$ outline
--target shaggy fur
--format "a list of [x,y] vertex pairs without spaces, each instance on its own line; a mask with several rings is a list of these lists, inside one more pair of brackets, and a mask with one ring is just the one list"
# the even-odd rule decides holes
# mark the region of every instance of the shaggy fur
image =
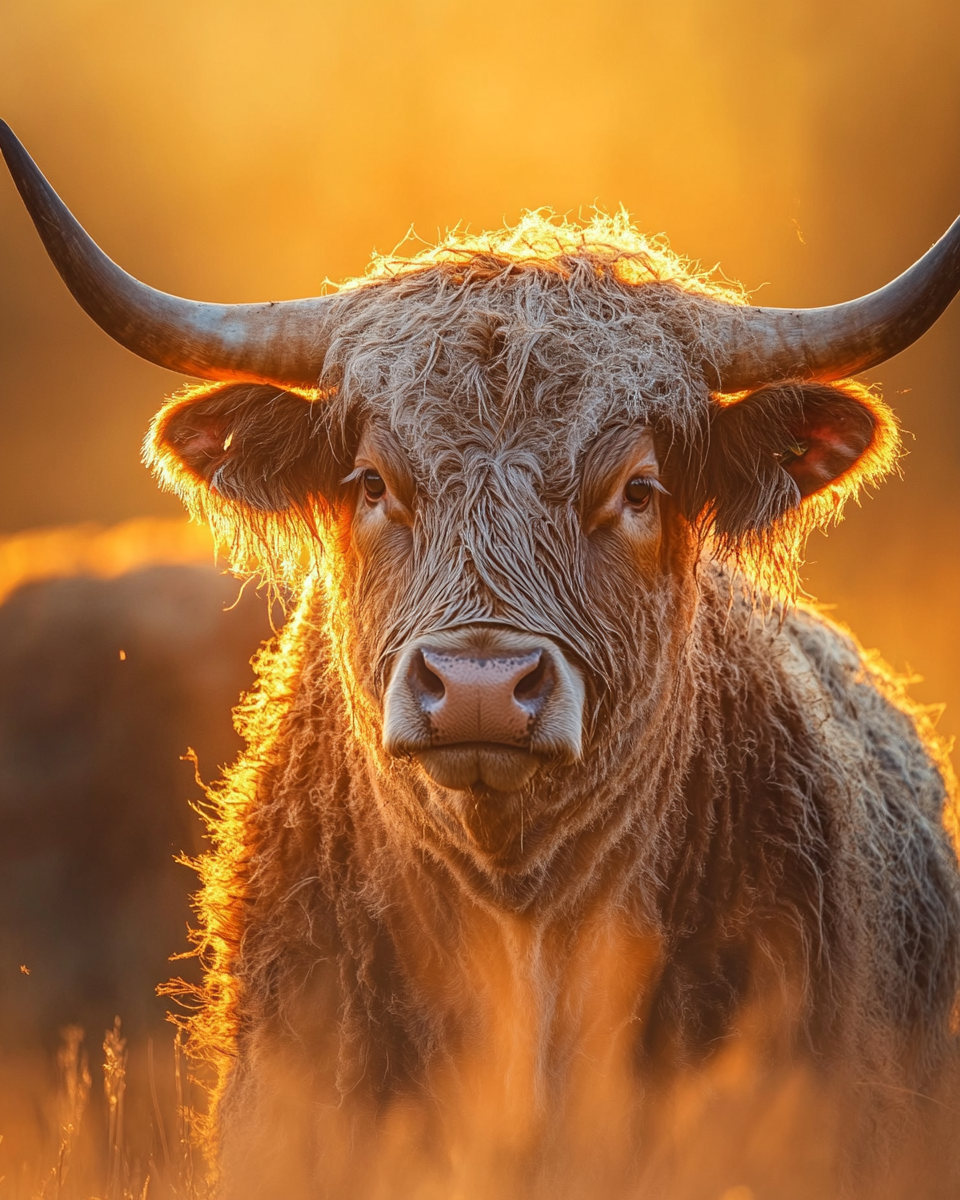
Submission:
[[[369,279],[337,295],[336,332],[316,394],[237,384],[192,390],[174,398],[157,419],[147,453],[164,481],[217,528],[240,570],[255,566],[300,595],[294,618],[259,663],[260,685],[239,710],[249,750],[212,793],[213,852],[201,861],[198,945],[208,979],[193,1038],[219,1069],[212,1124],[225,1196],[577,1196],[697,1195],[750,1180],[760,1196],[878,1194],[878,1145],[909,1161],[915,1092],[949,1106],[960,961],[957,862],[942,819],[952,780],[929,725],[886,671],[815,611],[787,604],[805,531],[838,516],[844,500],[892,466],[898,441],[890,412],[863,387],[779,384],[741,398],[712,397],[702,377],[716,350],[713,301],[740,302],[633,232],[622,217],[580,230],[532,217],[516,232],[442,246],[409,263],[379,263]],[[391,760],[381,748],[383,690],[394,654],[413,638],[481,621],[549,636],[586,672],[589,721],[583,762],[547,765],[521,792],[492,799],[442,792],[410,761]],[[663,480],[656,551],[639,558],[616,527],[585,534],[584,515],[642,427],[654,429]],[[353,457],[361,434],[375,445],[414,516],[373,536],[361,532]],[[759,1163],[737,1121],[762,1123],[774,1096],[782,1109],[777,1165]],[[723,1127],[736,1151],[697,1170],[669,1149],[683,1127],[697,1146]],[[737,1053],[737,1097],[718,1116],[703,1097],[727,1088]]]

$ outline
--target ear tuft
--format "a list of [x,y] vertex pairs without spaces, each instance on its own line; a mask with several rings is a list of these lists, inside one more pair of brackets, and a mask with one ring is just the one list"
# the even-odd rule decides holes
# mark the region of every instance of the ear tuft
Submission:
[[322,524],[339,497],[345,464],[338,424],[331,420],[331,397],[315,398],[265,385],[217,384],[189,387],[176,394],[156,417],[145,445],[144,456],[165,487],[178,493],[193,516],[209,522],[220,545],[227,547],[232,566],[239,573],[258,572],[272,579],[289,583],[301,578]]
[[844,396],[846,403],[838,402],[837,393],[820,398],[808,388],[802,413],[790,422],[789,443],[779,457],[779,465],[796,482],[801,498],[806,498],[837,482],[860,461],[870,448],[875,436],[877,417],[873,410]]
[[886,475],[895,460],[899,443],[894,414],[873,394],[858,384],[829,385],[813,383],[770,386],[733,403],[717,403],[711,413],[709,441],[698,497],[717,534],[726,539],[763,532],[801,508],[807,510],[805,521],[815,525],[838,515],[843,504],[862,484]]
[[314,501],[327,499],[331,481],[340,478],[324,417],[324,402],[265,385],[231,384],[190,388],[176,395],[156,418],[146,448],[146,457],[166,485],[177,491],[194,511],[206,508],[204,492],[212,493],[242,510],[276,513],[309,507]]
[[759,564],[764,555],[782,577],[795,575],[805,534],[840,517],[844,503],[866,483],[880,481],[895,464],[899,448],[898,430],[893,414],[877,396],[859,384],[849,381],[841,384],[797,383],[765,387],[737,401],[712,403],[703,451],[690,453],[674,484],[685,514],[705,532],[712,532],[720,549]]
[[179,458],[184,468],[205,482],[213,491],[217,490],[214,480],[218,469],[227,462],[234,435],[226,414],[204,414],[187,409],[181,415],[179,420],[171,422],[166,431],[166,443]]

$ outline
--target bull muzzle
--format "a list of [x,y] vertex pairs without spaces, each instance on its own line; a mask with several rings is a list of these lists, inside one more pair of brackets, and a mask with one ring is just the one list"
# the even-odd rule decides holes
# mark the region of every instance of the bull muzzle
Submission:
[[412,756],[435,783],[455,791],[485,787],[502,793],[517,790],[547,761],[575,762],[582,753],[585,690],[582,675],[555,643],[546,638],[487,626],[472,626],[412,642],[395,657],[384,699],[384,749],[393,756]]

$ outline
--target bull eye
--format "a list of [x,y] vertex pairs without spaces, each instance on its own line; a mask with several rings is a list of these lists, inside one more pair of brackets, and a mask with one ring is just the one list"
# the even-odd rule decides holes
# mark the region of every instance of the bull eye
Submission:
[[626,485],[624,489],[624,500],[636,511],[643,511],[649,506],[654,490],[651,482],[643,477],[633,477]]
[[362,476],[365,495],[368,500],[373,501],[379,500],[385,494],[386,488],[385,480],[374,470],[366,469]]

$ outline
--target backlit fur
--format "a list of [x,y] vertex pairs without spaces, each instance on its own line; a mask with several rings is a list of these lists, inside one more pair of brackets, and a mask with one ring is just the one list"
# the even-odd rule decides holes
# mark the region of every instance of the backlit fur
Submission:
[[[814,609],[789,605],[803,536],[894,463],[894,420],[876,396],[855,385],[775,385],[744,399],[711,397],[702,370],[715,353],[714,301],[741,302],[617,219],[579,229],[534,216],[513,232],[450,243],[406,263],[384,262],[338,295],[334,337],[316,393],[297,395],[250,384],[196,388],[174,398],[158,417],[147,454],[163,479],[217,529],[239,569],[258,568],[298,597],[294,617],[259,662],[260,686],[238,710],[249,751],[211,791],[212,852],[201,861],[198,946],[208,971],[193,1044],[218,1067],[211,1136],[220,1148],[225,1195],[401,1195],[413,1195],[634,1196],[658,1180],[686,1195],[662,1122],[670,1096],[737,1046],[750,1046],[754,1102],[779,1080],[835,1149],[814,1171],[801,1115],[787,1122],[781,1197],[800,1162],[821,1188],[860,1187],[920,1092],[943,1105],[960,973],[957,862],[942,820],[954,784],[930,725],[891,675]],[[382,692],[394,653],[412,638],[481,620],[550,637],[586,672],[588,715],[583,762],[549,765],[517,794],[470,803],[434,787],[412,761],[389,759],[380,746]],[[583,533],[584,507],[643,427],[653,428],[663,483],[655,552],[638,557],[618,530]],[[392,458],[414,518],[364,545],[353,534],[358,482],[347,481],[361,433]],[[787,452],[802,432],[826,481],[809,495]],[[481,1089],[504,1120],[483,1132],[468,1099]],[[515,1081],[508,1088],[483,1073],[491,1059]],[[606,1004],[610,1036],[590,1041]]]

